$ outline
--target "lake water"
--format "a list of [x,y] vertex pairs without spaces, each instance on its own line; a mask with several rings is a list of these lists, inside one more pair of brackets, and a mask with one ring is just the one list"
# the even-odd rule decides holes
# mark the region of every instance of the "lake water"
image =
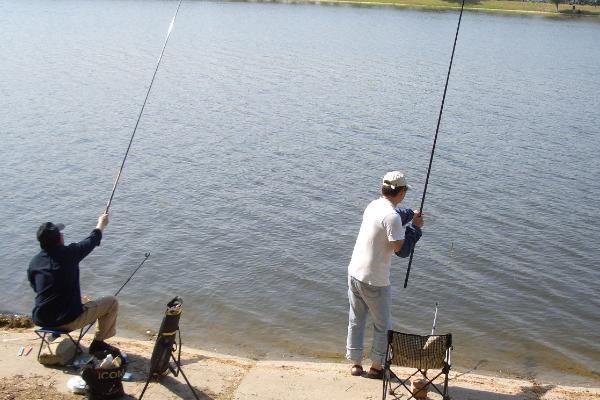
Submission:
[[[347,322],[346,271],[364,207],[378,195],[381,176],[390,169],[404,169],[415,189],[405,199],[406,206],[419,207],[457,20],[457,12],[424,12],[399,9],[184,1],[110,210],[111,221],[101,245],[81,265],[83,293],[94,297],[115,292],[149,250],[153,254],[120,295],[120,334],[141,338],[147,329],[157,330],[167,301],[179,294],[186,305],[181,325],[184,344],[258,358],[343,360]],[[416,251],[408,289],[402,288],[407,261],[393,260],[394,329],[424,334],[430,331],[436,301],[440,304],[436,332],[454,334],[453,363],[458,370],[514,374],[544,381],[597,386],[600,381],[600,229],[597,220],[600,210],[600,118],[600,23],[593,19],[554,20],[545,18],[466,13],[463,19],[425,206],[426,228]],[[33,296],[24,272],[37,247],[35,228],[46,220],[66,223],[66,241],[82,239],[95,225],[96,216],[103,211],[155,67],[176,1],[5,1],[0,3],[0,97],[1,158],[0,309],[30,312]]]

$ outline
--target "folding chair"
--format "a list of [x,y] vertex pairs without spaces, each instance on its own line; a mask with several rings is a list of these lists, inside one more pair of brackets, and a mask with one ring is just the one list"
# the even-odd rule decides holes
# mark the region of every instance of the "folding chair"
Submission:
[[[429,388],[433,389],[442,396],[443,400],[450,400],[448,393],[448,376],[451,366],[452,335],[419,335],[409,334],[388,330],[388,343],[384,368],[383,389],[383,399],[385,400],[388,393],[395,399],[399,399],[404,396],[396,394],[397,389],[406,389],[410,396],[405,400],[416,399],[424,399]],[[393,365],[400,367],[413,368],[417,370],[403,380],[391,369]],[[422,389],[411,387],[410,379],[425,379],[418,384]],[[444,374],[444,384],[435,384],[434,381]],[[428,371],[433,368],[434,372]]]
[[50,354],[54,354],[50,345],[52,342],[62,335],[66,335],[75,346],[75,352],[73,356],[69,361],[69,363],[75,359],[78,354],[82,354],[83,350],[80,345],[80,342],[84,334],[84,328],[80,328],[78,337],[76,341],[71,334],[71,331],[67,331],[54,328],[46,327],[42,327],[34,331],[41,340],[37,356],[38,362],[40,359],[40,355],[45,344],[50,352]]

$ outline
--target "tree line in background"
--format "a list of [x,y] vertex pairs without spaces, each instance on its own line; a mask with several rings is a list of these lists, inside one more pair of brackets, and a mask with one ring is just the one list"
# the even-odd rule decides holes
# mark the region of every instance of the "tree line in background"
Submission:
[[573,6],[578,5],[587,5],[596,6],[600,5],[600,0],[567,0],[569,1],[563,0],[528,0],[526,1],[535,2],[548,2],[555,5],[556,7],[557,13],[559,9],[559,4],[568,4]]

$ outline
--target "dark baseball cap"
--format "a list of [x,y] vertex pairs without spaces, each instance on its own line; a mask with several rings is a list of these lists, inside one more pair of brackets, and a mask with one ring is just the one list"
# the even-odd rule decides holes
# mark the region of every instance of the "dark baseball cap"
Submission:
[[41,224],[37,231],[37,238],[40,243],[41,248],[45,248],[54,246],[57,244],[60,237],[60,233],[65,227],[65,225],[60,223],[55,224],[51,222],[48,222]]

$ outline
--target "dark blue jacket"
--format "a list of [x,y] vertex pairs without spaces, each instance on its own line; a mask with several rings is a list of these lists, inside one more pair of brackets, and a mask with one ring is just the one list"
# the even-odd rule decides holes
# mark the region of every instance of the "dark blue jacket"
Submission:
[[406,258],[411,254],[416,244],[419,240],[422,235],[421,229],[415,225],[408,224],[414,216],[414,212],[412,209],[396,208],[396,211],[400,216],[402,220],[402,224],[406,225],[405,230],[405,237],[403,245],[400,251],[394,253],[399,257]]
[[87,238],[78,243],[73,243],[67,246],[62,245],[40,251],[31,261],[27,272],[29,281],[36,294],[35,303],[32,313],[33,322],[39,326],[56,327],[70,323],[78,317],[83,311],[81,299],[79,276],[79,262],[87,256],[96,246],[100,245],[102,233],[99,229],[94,229]]

